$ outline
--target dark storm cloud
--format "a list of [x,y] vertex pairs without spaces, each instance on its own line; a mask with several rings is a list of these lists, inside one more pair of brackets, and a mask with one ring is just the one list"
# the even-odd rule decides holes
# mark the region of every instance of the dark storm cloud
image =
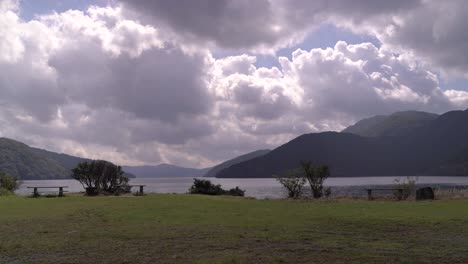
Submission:
[[167,25],[174,31],[184,36],[202,41],[214,42],[218,47],[244,49],[268,46],[270,47],[287,45],[298,41],[290,38],[299,38],[306,31],[327,21],[333,15],[343,15],[355,22],[361,22],[369,18],[383,14],[388,15],[413,8],[419,4],[420,0],[401,0],[397,1],[377,0],[368,0],[348,1],[344,0],[292,1],[278,0],[280,1],[264,0],[251,1],[247,0],[200,0],[196,1],[188,0],[176,1],[154,0],[120,0],[126,6],[151,19],[147,20],[158,26]]
[[65,47],[58,53],[51,57],[50,65],[55,68],[59,76],[58,85],[67,90],[71,100],[84,103],[93,108],[108,107],[114,107],[133,114],[138,118],[156,119],[168,122],[176,122],[181,115],[196,115],[203,114],[210,110],[212,102],[205,83],[205,66],[204,57],[199,55],[186,55],[179,49],[168,44],[165,48],[155,48],[145,51],[136,59],[126,55],[115,57],[110,56],[101,49],[98,43],[91,43],[84,41],[70,48]]
[[283,31],[275,30],[275,25],[277,25],[279,16],[276,10],[270,1],[266,0],[258,0],[254,1],[246,0],[239,0],[235,1],[227,0],[201,0],[197,1],[187,0],[174,1],[156,0],[152,1],[142,0],[123,0],[125,6],[135,10],[139,13],[149,17],[155,25],[164,24],[169,26],[176,32],[192,39],[211,41],[220,46],[231,48],[250,47],[262,44],[273,44],[283,35]]

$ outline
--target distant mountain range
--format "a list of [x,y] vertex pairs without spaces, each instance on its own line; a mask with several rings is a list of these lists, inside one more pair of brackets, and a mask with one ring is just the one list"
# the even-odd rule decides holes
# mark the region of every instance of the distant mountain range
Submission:
[[264,155],[271,150],[258,150],[234,158],[221,163],[213,167],[199,169],[182,167],[169,164],[162,164],[154,166],[123,166],[124,171],[130,172],[140,178],[172,177],[216,177],[220,171],[233,165],[244,161]]
[[148,165],[144,166],[123,166],[124,171],[131,173],[135,175],[139,178],[146,178],[169,177],[202,177],[210,168],[199,169],[182,167],[169,164],[161,164],[153,166]]
[[[59,179],[69,179],[71,176],[71,169],[75,168],[78,163],[91,160],[66,154],[54,152],[42,149],[30,147],[23,143],[7,138],[0,138],[0,171],[20,178],[26,180]],[[227,161],[214,167],[200,169],[188,168],[167,164],[140,166],[124,166],[122,167],[126,175],[131,178],[182,177],[201,177],[205,176],[214,177],[220,169],[260,155],[267,152],[264,150],[259,150]]]
[[[316,164],[325,164],[331,167],[332,176],[395,176],[418,175],[468,175],[468,110],[448,112],[442,115],[414,111],[398,112],[388,116],[377,116],[362,120],[340,132],[332,132],[314,133],[302,135],[273,150],[260,150],[245,154],[210,168],[198,169],[181,167],[168,164],[162,164],[154,166],[122,166],[127,176],[143,178],[156,177],[198,177],[245,178],[274,177],[298,167],[301,160],[310,160]],[[0,138],[0,171],[25,179],[63,179],[70,178],[72,169],[80,162],[90,160],[87,159],[30,147],[20,142],[5,138]]]
[[204,177],[216,177],[218,173],[224,169],[228,168],[233,165],[249,160],[255,158],[262,156],[270,152],[272,150],[265,149],[267,150],[259,150],[248,153],[224,162],[220,164],[215,166],[208,171],[204,175]]
[[468,110],[463,111],[454,111],[439,115],[415,111],[399,112],[389,116],[379,116],[363,120],[339,133],[335,132],[314,133],[302,135],[262,156],[236,164],[219,172],[217,176],[223,178],[236,178],[269,177],[283,174],[290,170],[299,167],[300,160],[310,160],[316,164],[325,164],[331,167],[332,176],[395,176],[418,175],[468,175]]

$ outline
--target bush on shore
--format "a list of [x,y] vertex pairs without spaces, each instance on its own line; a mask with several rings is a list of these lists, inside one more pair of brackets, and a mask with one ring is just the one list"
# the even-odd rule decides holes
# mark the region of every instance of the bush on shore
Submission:
[[20,184],[19,180],[16,177],[10,176],[2,172],[0,172],[0,196],[13,195],[15,190],[17,190],[19,188]]
[[291,198],[296,199],[300,197],[302,195],[304,186],[306,182],[306,178],[301,174],[303,173],[298,169],[289,172],[284,176],[280,177],[276,177],[277,181],[285,188],[286,188],[288,194],[288,198]]
[[407,200],[410,196],[415,194],[416,188],[416,184],[418,180],[418,177],[413,177],[407,176],[406,179],[401,180],[400,178],[396,178],[394,181],[393,188],[398,189],[403,189],[403,193],[397,190],[394,191],[394,195],[397,200]]
[[328,166],[313,166],[311,161],[301,161],[301,167],[296,169],[289,172],[284,176],[276,177],[276,178],[287,191],[288,193],[288,198],[298,199],[302,196],[305,183],[309,182],[312,197],[316,199],[323,197],[329,198],[331,195],[331,187],[324,187],[324,182],[330,175],[330,170]]
[[193,184],[189,189],[189,193],[192,194],[218,195],[244,196],[246,192],[238,187],[225,191],[218,183],[217,185],[212,183],[208,180],[198,179],[194,179],[194,183]]

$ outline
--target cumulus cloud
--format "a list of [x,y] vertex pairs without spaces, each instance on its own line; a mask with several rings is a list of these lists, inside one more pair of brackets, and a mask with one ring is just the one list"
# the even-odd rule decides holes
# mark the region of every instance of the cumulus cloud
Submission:
[[[154,163],[163,160],[162,155],[146,155],[152,147],[155,153],[159,152],[157,144],[147,144],[153,141],[161,145],[182,144],[188,140],[211,134],[212,128],[209,120],[201,116],[210,112],[213,102],[206,83],[210,55],[204,52],[188,53],[170,39],[161,38],[156,28],[126,19],[122,16],[120,8],[104,8],[92,7],[85,12],[75,10],[43,16],[35,20],[24,22],[18,17],[17,8],[12,2],[2,2],[2,10],[7,16],[1,16],[3,26],[0,41],[1,52],[0,65],[1,116],[5,126],[2,130],[3,135],[21,137],[30,142],[43,146],[51,143],[46,139],[52,135],[58,141],[76,142],[79,153],[90,146],[103,146],[125,154],[117,159],[141,160]],[[102,158],[101,154],[88,151],[87,156]],[[145,153],[145,159],[137,153]],[[5,128],[12,124],[15,129]],[[155,158],[148,161],[147,157]]]
[[[437,76],[422,66],[415,66],[411,56],[396,55],[382,48],[378,48],[370,43],[351,45],[339,41],[334,48],[305,50],[296,50],[290,59],[283,57],[279,58],[281,68],[256,68],[252,57],[242,56],[217,60],[216,64],[219,68],[213,82],[222,106],[231,110],[240,124],[251,123],[254,128],[269,127],[273,135],[278,132],[271,123],[278,122],[284,132],[286,127],[296,128],[289,120],[296,124],[310,124],[302,128],[301,132],[331,129],[335,130],[347,124],[346,120],[377,114],[384,114],[403,109],[414,109],[441,112],[451,108],[453,104],[440,88]],[[239,60],[244,60],[242,73],[228,73],[223,69],[239,64]],[[257,130],[251,129],[251,133]],[[264,131],[269,129],[259,129]]]
[[290,41],[282,37],[286,34],[290,36],[296,34],[283,25],[281,10],[277,9],[271,1],[267,0],[259,0],[255,1],[241,0],[236,1],[226,0],[212,1],[208,0],[192,1],[188,0],[176,1],[170,1],[158,0],[154,1],[138,0],[137,1],[123,0],[124,6],[136,11],[139,17],[143,14],[143,20],[156,24],[161,25],[169,28],[180,36],[191,41],[197,41],[204,44],[209,43],[227,48],[252,47],[270,49],[270,46],[277,44],[280,40],[286,43]]
[[468,11],[468,2],[455,0],[453,1],[424,1],[419,7],[411,12],[405,12],[392,19],[391,23],[379,25],[380,28],[376,30],[376,35],[386,44],[396,48],[400,48],[410,50],[416,54],[421,56],[431,63],[437,66],[444,72],[468,77],[468,55],[465,50],[468,45],[468,18],[466,14]]
[[465,49],[468,44],[468,19],[466,15],[468,11],[468,3],[463,0],[444,1],[426,0],[401,0],[395,1],[377,0],[368,0],[348,1],[344,0],[294,1],[281,0],[239,1],[226,0],[218,1],[185,1],[119,0],[124,6],[143,14],[147,21],[169,28],[181,38],[201,42],[202,44],[211,43],[218,47],[269,52],[298,43],[304,38],[305,34],[317,28],[324,23],[332,23],[356,32],[374,35],[385,45],[414,52],[447,73],[467,76],[468,64]]
[[249,1],[245,0],[236,1],[230,0],[211,1],[207,0],[192,1],[188,0],[179,1],[149,0],[119,0],[128,8],[135,11],[147,21],[168,27],[182,38],[198,41],[204,44],[209,43],[222,48],[239,49],[248,49],[265,52],[272,52],[276,49],[296,44],[302,40],[307,32],[317,28],[323,23],[329,22],[331,18],[338,16],[345,16],[355,23],[363,23],[380,15],[390,16],[400,11],[410,9],[418,5],[419,0],[379,1],[361,0],[357,1],[333,0],[306,1],[268,0]]
[[[203,167],[260,148],[273,148],[301,134],[329,130],[340,130],[363,117],[410,109],[439,112],[468,106],[468,92],[440,89],[438,73],[427,63],[423,63],[414,51],[395,48],[391,41],[396,35],[377,35],[386,42],[379,47],[369,43],[351,45],[341,41],[331,48],[293,51],[290,57],[275,57],[278,66],[258,67],[255,53],[216,58],[211,54],[216,47],[254,50],[277,49],[297,40],[314,25],[341,17],[342,26],[357,25],[356,29],[369,31],[405,17],[402,15],[420,5],[419,1],[387,1],[379,3],[363,1],[344,2],[338,1],[277,1],[234,1],[178,1],[177,5],[169,1],[124,1],[124,6],[92,7],[85,11],[74,10],[43,15],[31,21],[22,21],[13,1],[0,0],[0,135],[15,138],[38,147],[94,158],[108,159],[121,164],[153,164],[164,162],[187,166]],[[137,14],[145,14],[138,20]]]

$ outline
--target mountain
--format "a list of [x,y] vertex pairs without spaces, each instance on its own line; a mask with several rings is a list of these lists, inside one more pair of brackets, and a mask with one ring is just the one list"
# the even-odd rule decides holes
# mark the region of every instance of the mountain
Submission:
[[[31,147],[32,150],[37,153],[44,156],[48,157],[48,158],[56,161],[61,165],[69,172],[67,177],[65,178],[70,178],[71,176],[71,170],[76,167],[79,163],[89,161],[91,161],[91,159],[78,157],[62,153],[58,153],[49,151],[47,150],[36,148]],[[126,171],[122,168],[124,171],[124,176],[128,177],[129,178],[135,178],[135,175]]]
[[52,152],[47,150],[36,148],[31,147],[32,150],[38,154],[45,156],[56,161],[69,171],[77,166],[77,164],[83,162],[92,160],[90,159],[89,159],[73,156],[67,154]]
[[[4,172],[9,175],[17,177],[23,180],[34,180],[57,179],[71,179],[71,169],[75,167],[78,163],[91,160],[89,159],[77,157],[65,154],[61,154],[41,149],[30,147],[23,143],[7,138],[0,138],[0,172]],[[135,176],[130,173],[124,171],[124,175],[130,178],[135,178]]]
[[[324,164],[329,165],[333,176],[395,176],[418,175],[466,175],[468,159],[468,110],[448,112],[430,121],[423,121],[424,124],[405,126],[405,129],[395,129],[380,136],[363,136],[347,133],[328,132],[307,134],[300,136],[260,157],[236,164],[219,172],[217,176],[223,178],[271,177],[275,175],[279,175],[298,167],[301,160],[310,160],[317,164]],[[401,116],[400,112],[395,116]]]
[[210,169],[204,176],[205,177],[216,177],[216,176],[220,171],[233,165],[242,162],[258,157],[262,156],[270,152],[272,150],[265,149],[263,150],[259,150],[248,153],[237,157],[226,161],[219,164]]
[[59,162],[44,155],[39,154],[27,145],[17,141],[5,138],[0,138],[0,171],[4,172],[10,175],[18,177],[25,180],[30,179],[54,179],[69,178],[69,171],[60,164]]
[[392,136],[397,136],[406,134],[411,131],[424,126],[435,120],[439,115],[431,113],[416,111],[404,111],[394,113],[388,116],[376,116],[362,120],[351,126],[343,130],[342,132],[351,133],[362,136],[369,137]]
[[201,177],[211,168],[198,169],[181,167],[173,165],[167,164],[161,164],[154,166],[123,166],[124,171],[128,172],[132,174],[136,175],[137,178],[146,178],[167,177]]
[[[0,138],[0,171],[4,172],[10,175],[18,177],[24,180],[59,179],[69,179],[71,176],[71,169],[75,168],[79,162],[89,161],[92,159],[83,158],[61,153],[58,153],[42,149],[30,147],[23,143],[13,140],[5,138]],[[155,166],[123,166],[124,175],[130,178],[141,177],[201,177],[211,168],[199,169],[185,168],[167,164],[163,164]]]

